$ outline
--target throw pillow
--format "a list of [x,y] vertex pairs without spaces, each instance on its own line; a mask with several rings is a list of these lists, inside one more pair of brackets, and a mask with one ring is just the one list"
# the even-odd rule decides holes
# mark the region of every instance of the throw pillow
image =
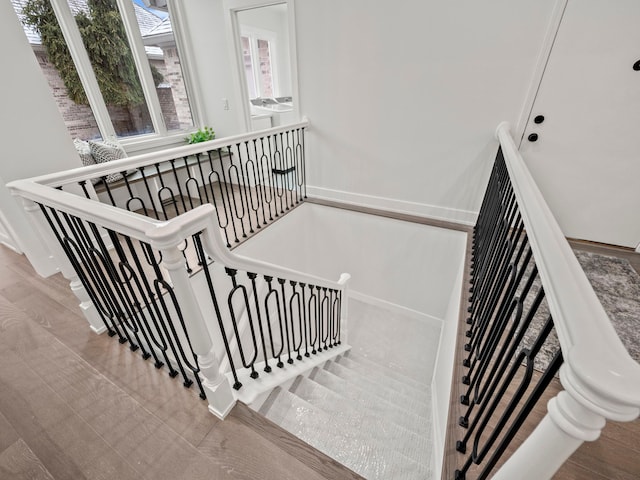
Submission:
[[[89,141],[90,150],[96,163],[100,164],[115,160],[121,159],[127,157],[126,153],[122,147],[116,143],[111,141],[95,142]],[[114,173],[106,176],[106,182],[111,183],[122,179],[123,177],[121,173]]]
[[[83,166],[95,165],[96,161],[91,153],[89,142],[79,139],[74,139],[73,143],[80,158]],[[91,179],[91,183],[94,185],[101,181],[100,178]]]

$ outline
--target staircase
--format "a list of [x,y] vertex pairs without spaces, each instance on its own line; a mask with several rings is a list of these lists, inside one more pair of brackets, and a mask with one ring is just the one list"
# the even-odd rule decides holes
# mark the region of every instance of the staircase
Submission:
[[[433,473],[433,443],[430,382],[431,378],[432,360],[435,356],[439,335],[439,327],[404,314],[352,300],[350,304],[349,326],[351,350],[312,370],[308,376],[298,376],[289,388],[276,388],[259,408],[260,413],[289,432],[368,479],[419,479],[438,478]],[[396,336],[375,347],[358,341],[361,337],[385,338],[380,336],[382,332],[394,331]],[[423,357],[415,366],[403,360],[407,357],[415,358],[416,353]],[[393,345],[402,345],[402,350],[392,349]]]

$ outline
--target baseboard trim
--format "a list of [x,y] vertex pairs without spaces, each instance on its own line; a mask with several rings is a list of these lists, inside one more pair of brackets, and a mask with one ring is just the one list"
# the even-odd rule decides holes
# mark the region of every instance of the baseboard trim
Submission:
[[401,216],[413,216],[427,220],[449,223],[458,229],[471,227],[476,224],[477,212],[456,209],[382,197],[311,186],[307,186],[307,193],[311,198],[323,201],[336,202],[349,206],[376,210]]
[[445,439],[444,438],[444,430],[442,427],[441,420],[436,413],[439,412],[437,398],[438,398],[436,382],[432,381],[431,388],[432,408],[433,440],[434,467],[433,472],[442,472],[443,455]]
[[351,290],[349,290],[349,297],[372,305],[387,309],[402,315],[428,323],[438,328],[442,328],[443,320],[425,313],[384,300],[366,294]]

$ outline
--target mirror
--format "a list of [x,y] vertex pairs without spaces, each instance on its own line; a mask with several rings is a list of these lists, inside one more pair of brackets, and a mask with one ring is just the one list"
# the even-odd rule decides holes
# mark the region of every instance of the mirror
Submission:
[[290,123],[296,120],[293,89],[289,27],[289,16],[287,4],[277,4],[236,11],[236,22],[240,57],[239,62],[243,79],[245,96],[251,130],[259,130]]

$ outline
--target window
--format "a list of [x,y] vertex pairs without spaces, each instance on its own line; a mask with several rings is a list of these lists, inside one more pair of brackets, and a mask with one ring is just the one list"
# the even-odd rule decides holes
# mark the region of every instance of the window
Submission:
[[278,88],[277,84],[274,58],[276,46],[275,39],[275,35],[268,32],[255,32],[243,30],[241,37],[242,47],[243,61],[247,83],[249,98],[254,99],[258,97],[274,97]]
[[134,0],[11,0],[40,65],[46,77],[71,136],[85,140],[97,138],[119,138],[130,144],[141,140],[160,139],[177,133],[181,141],[184,136],[183,132],[192,128],[194,123],[187,87],[172,26],[170,11],[161,11],[145,7],[143,2]]

